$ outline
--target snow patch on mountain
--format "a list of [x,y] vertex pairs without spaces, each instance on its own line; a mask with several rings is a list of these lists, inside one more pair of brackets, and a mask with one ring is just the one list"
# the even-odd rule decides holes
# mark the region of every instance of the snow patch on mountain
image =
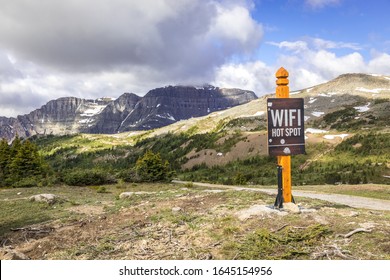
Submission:
[[307,128],[305,131],[305,133],[318,134],[328,133],[328,131],[319,129],[311,128]]
[[319,117],[325,114],[324,112],[313,112],[310,114],[316,117]]
[[359,112],[361,113],[366,112],[370,110],[369,105],[371,104],[369,101],[369,103],[363,106],[358,106],[353,108],[355,109]]
[[340,134],[338,135],[324,135],[323,138],[329,140],[333,140],[337,137],[339,137],[343,140],[345,140],[343,139],[349,136],[349,134]]
[[377,94],[381,92],[382,91],[388,90],[390,89],[383,88],[369,89],[362,87],[357,87],[356,90],[358,91],[370,93],[377,93]]
[[92,106],[92,104],[88,106],[89,108],[84,111],[84,112],[79,115],[82,117],[91,117],[95,115],[100,114],[107,106],[108,105],[103,105],[93,104]]

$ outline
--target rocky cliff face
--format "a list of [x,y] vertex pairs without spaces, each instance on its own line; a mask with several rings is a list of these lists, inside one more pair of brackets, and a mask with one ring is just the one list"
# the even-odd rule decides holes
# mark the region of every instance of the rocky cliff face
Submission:
[[23,138],[38,134],[53,134],[57,135],[70,134],[82,132],[89,133],[110,134],[133,130],[146,130],[165,126],[180,120],[206,115],[212,112],[243,104],[257,98],[254,92],[237,89],[221,89],[210,86],[201,88],[178,86],[169,86],[163,88],[159,88],[149,91],[143,98],[131,93],[125,93],[115,100],[108,98],[103,98],[95,100],[91,100],[69,97],[53,100],[31,113],[13,118],[0,117],[0,137],[11,141],[17,134]]
[[39,109],[35,110],[28,114],[19,116],[16,118],[0,118],[0,138],[4,138],[10,141],[17,134],[21,137],[25,138],[38,134],[44,135],[51,134],[59,135],[76,133],[87,130],[95,124],[97,120],[96,115],[99,115],[105,107],[112,102],[112,99],[107,99],[89,100],[72,97],[67,97],[50,101]]
[[122,125],[129,115],[134,109],[137,104],[142,98],[132,93],[125,93],[115,100],[107,105],[100,114],[97,115],[96,120],[92,126],[83,130],[86,132],[92,133],[113,134],[119,132]]
[[124,120],[118,130],[120,132],[131,130],[147,130],[171,124],[177,121],[206,115],[212,112],[229,108],[238,105],[246,103],[252,100],[256,99],[256,95],[250,91],[245,91],[237,89],[221,89],[210,86],[202,88],[188,87],[175,87],[169,86],[169,87],[154,89],[149,92],[138,102],[134,108]]

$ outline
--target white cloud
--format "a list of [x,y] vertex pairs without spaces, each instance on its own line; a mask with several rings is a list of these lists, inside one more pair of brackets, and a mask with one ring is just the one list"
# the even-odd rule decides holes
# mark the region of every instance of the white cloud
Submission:
[[304,40],[294,41],[270,42],[266,43],[270,45],[276,46],[281,49],[286,49],[291,51],[298,52],[306,51],[310,49],[322,50],[327,49],[350,49],[355,51],[359,51],[363,49],[358,43],[345,42],[335,41],[326,40],[319,38],[306,37]]
[[339,4],[342,1],[340,0],[305,0],[305,4],[314,9],[318,9],[323,8],[327,6],[330,6]]
[[[249,0],[234,1],[230,0],[163,0],[159,1],[151,0],[136,1],[122,0],[105,1],[101,0],[66,1],[54,0],[29,1],[21,0],[0,0],[0,111],[0,115],[8,116],[27,113],[52,99],[67,96],[94,98],[105,96],[117,97],[124,92],[133,92],[141,95],[153,88],[170,84],[201,84],[209,82],[222,87],[237,87],[253,90],[259,95],[275,91],[275,72],[282,65],[290,72],[290,86],[292,90],[313,86],[349,72],[377,73],[390,75],[390,54],[373,51],[369,60],[361,55],[362,46],[356,43],[335,41],[309,37],[294,41],[267,42],[280,49],[277,61],[271,65],[256,60],[241,62],[242,55],[254,55],[263,36],[263,26],[250,16],[253,3]],[[336,0],[307,0],[305,4],[316,9],[340,3]]]
[[289,41],[284,41],[280,42],[266,42],[271,45],[276,46],[279,48],[284,48],[288,50],[296,52],[300,52],[308,50],[308,43],[304,41],[297,41],[293,42]]
[[214,84],[220,87],[232,88],[232,87],[245,89],[253,91],[259,95],[265,94],[270,92],[275,84],[275,75],[272,68],[268,66],[264,63],[260,61],[256,61],[254,62],[242,63],[236,64],[232,63],[226,64],[217,69]]
[[351,49],[357,51],[364,49],[357,43],[333,42],[335,41],[326,40],[319,38],[311,38],[312,44],[318,49]]
[[359,52],[355,51],[345,55],[339,55],[330,49],[335,49],[344,48],[353,50],[358,46],[352,43],[334,42],[328,40],[307,38],[307,43],[305,48],[299,48],[299,52],[289,46],[299,45],[303,45],[302,41],[290,42],[281,42],[275,45],[285,51],[278,57],[278,63],[288,69],[290,73],[291,87],[295,89],[300,89],[318,84],[332,79],[342,74],[346,73],[367,72],[367,63]]
[[[234,5],[231,1],[173,0],[147,0],[139,1],[117,0],[108,1],[98,0],[69,1],[55,0],[42,0],[38,2],[19,0],[0,0],[0,47],[13,52],[16,56],[33,62],[72,72],[99,71],[131,65],[147,66],[173,73],[172,76],[201,74],[205,68],[211,68],[219,65],[231,56],[243,50],[249,51],[257,47],[262,37],[262,26],[252,18],[244,1]],[[183,71],[183,67],[192,70]]]
[[390,75],[390,54],[386,53],[375,53],[375,57],[371,60],[369,61],[368,66],[368,72],[382,74]]
[[209,37],[216,37],[225,38],[231,40],[235,40],[244,46],[254,47],[253,44],[257,45],[263,34],[262,26],[254,21],[251,17],[248,9],[242,6],[237,6],[232,8],[228,7],[224,7],[220,5],[217,5],[217,16],[213,25],[210,30]]
[[[105,1],[101,0],[66,1],[54,0],[31,1],[19,0],[0,0],[0,93],[0,116],[12,112],[20,114],[26,113],[52,99],[69,95],[89,98],[109,95],[115,97],[125,92],[144,94],[152,88],[169,84],[202,84],[214,80],[214,70],[234,58],[250,53],[257,49],[263,35],[262,25],[251,17],[250,10],[252,6],[250,1],[212,0],[163,0],[159,1],[151,0],[136,1],[122,0]],[[20,98],[27,102],[18,102]]]
[[[275,73],[278,68],[282,66],[288,70],[290,74],[289,80],[291,90],[297,90],[306,88],[326,82],[342,74],[349,73],[376,73],[386,75],[390,75],[390,54],[384,53],[373,52],[371,58],[365,59],[360,52],[354,50],[357,45],[348,43],[334,42],[321,39],[315,40],[308,38],[307,41],[296,41],[272,42],[268,44],[279,47],[282,51],[279,55],[275,65],[267,65],[260,61],[255,61],[244,63],[232,64],[232,63],[224,65],[218,69],[216,76],[216,84],[224,86],[231,86],[238,85],[243,88],[254,90],[258,96],[275,91]],[[341,55],[334,51],[340,48],[351,49],[350,53]]]
[[309,69],[303,68],[304,67],[300,68],[298,68],[295,72],[294,69],[290,69],[290,88],[291,86],[293,90],[298,90],[310,87],[310,86],[317,85],[326,81],[320,74],[313,72]]
[[346,73],[357,72],[364,72],[365,68],[365,64],[362,55],[356,52],[342,56],[337,56],[335,53],[324,50],[322,50],[315,52],[311,51],[304,55],[304,58],[312,59],[306,64],[314,70],[316,70],[315,73],[319,73],[326,79],[330,79],[338,75]]

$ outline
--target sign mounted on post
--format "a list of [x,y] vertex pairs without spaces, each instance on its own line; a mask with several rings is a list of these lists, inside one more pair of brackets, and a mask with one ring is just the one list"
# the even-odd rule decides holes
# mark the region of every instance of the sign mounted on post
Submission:
[[267,98],[268,124],[268,147],[269,155],[274,156],[284,156],[300,154],[305,154],[304,116],[304,102],[303,98]]

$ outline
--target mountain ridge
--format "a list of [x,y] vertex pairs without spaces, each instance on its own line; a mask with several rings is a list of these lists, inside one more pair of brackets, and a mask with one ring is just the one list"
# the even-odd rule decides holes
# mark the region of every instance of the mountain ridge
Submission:
[[112,134],[120,132],[136,130],[147,130],[169,125],[179,120],[202,116],[214,111],[221,110],[248,102],[257,98],[254,92],[240,89],[222,89],[211,86],[206,86],[202,88],[197,88],[189,86],[167,86],[149,91],[145,96],[141,97],[133,93],[124,93],[116,99],[107,98],[91,99],[85,99],[74,97],[64,97],[50,101],[38,109],[24,115],[20,115],[15,118],[0,117],[0,137],[11,141],[16,135],[25,138],[35,135],[45,135],[50,134],[59,135],[79,133]]

